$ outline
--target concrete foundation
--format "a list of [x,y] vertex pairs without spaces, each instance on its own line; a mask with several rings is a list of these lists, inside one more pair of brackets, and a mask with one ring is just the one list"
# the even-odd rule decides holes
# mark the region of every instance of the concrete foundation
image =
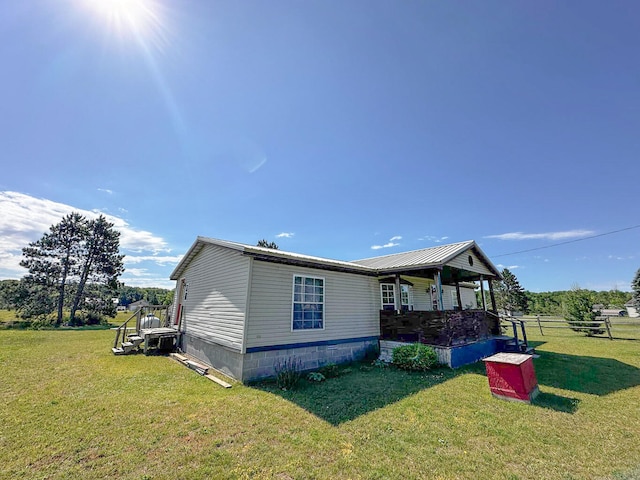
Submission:
[[286,346],[280,350],[275,346],[263,351],[252,352],[243,354],[236,350],[207,341],[184,333],[182,340],[182,351],[228,376],[244,383],[275,376],[276,365],[290,359],[298,361],[302,371],[313,371],[325,365],[346,363],[363,359],[367,352],[378,347],[378,339],[372,339],[349,341],[338,340],[334,345],[329,342],[317,345]]

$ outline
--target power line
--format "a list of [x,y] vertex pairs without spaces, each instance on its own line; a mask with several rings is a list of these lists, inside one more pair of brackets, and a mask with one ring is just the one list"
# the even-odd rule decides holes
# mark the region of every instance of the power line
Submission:
[[614,234],[638,228],[640,228],[640,225],[636,225],[621,229],[604,233],[599,234],[581,238],[557,243],[540,247],[533,248],[514,252],[497,255],[492,255],[491,258],[495,258],[530,252],[554,247],[578,242]]

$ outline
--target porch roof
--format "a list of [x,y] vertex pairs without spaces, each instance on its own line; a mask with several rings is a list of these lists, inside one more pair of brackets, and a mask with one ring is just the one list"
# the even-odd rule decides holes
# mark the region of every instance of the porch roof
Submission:
[[380,274],[403,273],[414,271],[434,269],[442,269],[447,266],[462,270],[455,260],[468,252],[472,252],[480,261],[482,266],[464,263],[465,272],[481,274],[489,272],[491,276],[501,278],[500,272],[473,240],[468,241],[438,246],[417,250],[358,260],[351,262],[357,264],[376,269]]

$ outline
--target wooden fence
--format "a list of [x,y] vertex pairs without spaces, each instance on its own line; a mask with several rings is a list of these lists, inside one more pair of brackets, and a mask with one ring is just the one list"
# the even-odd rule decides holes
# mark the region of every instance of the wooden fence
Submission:
[[[545,335],[545,329],[549,335],[551,329],[565,329],[569,330],[579,329],[584,333],[590,332],[592,336],[603,336],[610,339],[640,339],[640,318],[634,318],[615,316],[599,316],[592,322],[569,323],[565,318],[543,315],[529,315],[521,317],[510,317],[512,320],[522,321],[529,332],[538,331],[542,337]],[[505,328],[511,327],[511,323],[505,319],[501,319],[501,326]]]

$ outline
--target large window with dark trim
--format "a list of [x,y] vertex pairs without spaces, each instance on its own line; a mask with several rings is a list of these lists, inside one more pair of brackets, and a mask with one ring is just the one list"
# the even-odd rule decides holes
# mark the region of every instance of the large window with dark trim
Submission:
[[321,277],[312,277],[308,276],[294,275],[293,288],[292,330],[324,329],[324,292],[325,280]]

